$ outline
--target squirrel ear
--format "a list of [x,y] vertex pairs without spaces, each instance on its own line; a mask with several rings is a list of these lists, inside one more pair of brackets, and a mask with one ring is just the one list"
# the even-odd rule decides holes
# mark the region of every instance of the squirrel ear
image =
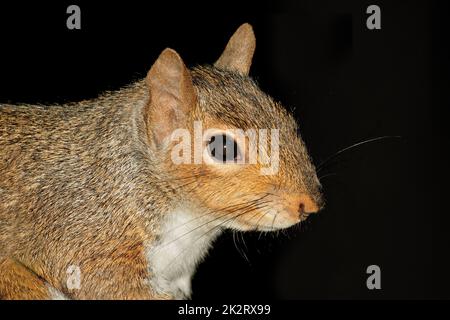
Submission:
[[248,75],[250,68],[255,48],[256,41],[252,26],[247,23],[243,23],[237,30],[230,39],[224,51],[215,64],[216,67],[238,72],[245,75]]
[[188,114],[195,104],[197,99],[195,91],[189,71],[178,54],[174,50],[167,48],[160,55],[151,68],[147,75],[146,80],[150,93],[150,98],[148,108],[148,120],[149,128],[152,132],[157,144],[159,144],[176,129],[185,126]]

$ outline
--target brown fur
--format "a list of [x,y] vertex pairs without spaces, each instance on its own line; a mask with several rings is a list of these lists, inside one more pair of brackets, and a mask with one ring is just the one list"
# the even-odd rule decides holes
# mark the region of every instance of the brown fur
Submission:
[[[153,242],[158,235],[161,218],[180,201],[188,199],[213,215],[219,216],[227,213],[230,206],[256,199],[270,191],[269,201],[287,208],[280,218],[292,224],[301,220],[297,211],[300,203],[306,204],[308,211],[316,211],[321,205],[320,185],[302,140],[297,135],[297,124],[284,108],[262,92],[247,75],[254,48],[254,39],[250,25],[243,25],[215,66],[204,66],[188,70],[174,51],[166,50],[155,63],[147,78],[119,91],[106,94],[97,99],[59,106],[0,105],[0,297],[10,299],[49,298],[46,286],[51,286],[71,298],[88,299],[148,299],[171,298],[154,292],[147,280],[151,277],[145,256],[145,247]],[[168,146],[164,145],[164,138],[176,127],[192,128],[192,120],[202,120],[206,128],[280,128],[280,172],[274,176],[260,176],[257,165],[246,165],[237,172],[204,165],[175,165],[168,159]],[[242,230],[251,229],[272,221],[265,221],[265,211],[257,209],[236,218]],[[81,290],[69,290],[67,286],[67,267],[77,264],[82,270]],[[243,52],[237,50],[239,41],[250,41]]]
[[0,299],[18,299],[25,300],[48,299],[49,297],[48,289],[46,285],[45,281],[21,264],[11,259],[3,258],[0,261],[1,278],[0,276]]

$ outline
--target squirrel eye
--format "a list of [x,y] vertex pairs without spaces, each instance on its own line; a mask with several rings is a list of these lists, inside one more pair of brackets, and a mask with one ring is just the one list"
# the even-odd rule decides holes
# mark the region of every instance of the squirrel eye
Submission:
[[241,159],[241,153],[237,144],[234,139],[225,134],[218,135],[212,136],[208,142],[208,150],[209,154],[212,158],[218,162],[225,163],[236,162]]

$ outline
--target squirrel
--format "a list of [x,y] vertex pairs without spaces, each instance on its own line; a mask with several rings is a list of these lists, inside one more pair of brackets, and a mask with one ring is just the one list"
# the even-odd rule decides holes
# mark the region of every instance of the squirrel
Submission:
[[[279,103],[260,90],[249,74],[255,47],[255,38],[252,25],[245,23],[233,34],[220,57],[214,64],[187,68],[178,54],[172,49],[163,50],[144,79],[114,92],[108,92],[94,99],[60,105],[0,105],[0,299],[188,299],[191,295],[191,279],[197,266],[205,257],[215,239],[224,229],[270,231],[290,227],[323,207],[323,199],[320,183],[293,116]],[[227,135],[227,129],[279,128],[279,169],[274,175],[260,174],[261,163],[241,164],[220,161],[228,149],[246,149],[241,143],[231,138],[233,144],[206,154],[213,163],[173,163],[170,153],[176,143],[169,138],[176,129],[184,128],[192,134],[194,123],[200,121],[204,128],[216,128],[215,140]],[[194,156],[185,150],[188,158]]]

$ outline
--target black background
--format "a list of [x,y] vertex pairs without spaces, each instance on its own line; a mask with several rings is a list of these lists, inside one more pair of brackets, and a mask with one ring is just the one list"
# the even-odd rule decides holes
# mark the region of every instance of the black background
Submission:
[[[303,137],[315,162],[319,163],[335,152],[356,142],[379,136],[398,135],[402,137],[368,144],[344,154],[321,172],[327,206],[320,214],[311,217],[304,225],[273,235],[227,233],[218,240],[210,255],[200,267],[193,281],[193,299],[250,298],[303,299],[357,298],[370,299],[450,298],[448,287],[449,243],[443,236],[446,232],[446,162],[443,157],[447,145],[444,137],[447,102],[445,94],[448,84],[448,38],[445,32],[447,8],[425,1],[340,1],[284,0],[273,2],[194,2],[157,4],[146,1],[75,1],[0,3],[0,103],[60,103],[94,97],[105,90],[114,90],[144,76],[160,52],[167,46],[176,49],[188,65],[212,63],[217,59],[234,30],[243,22],[251,22],[256,33],[257,47],[251,74],[265,91],[295,110]],[[81,8],[82,30],[66,29],[66,7],[77,3]],[[366,9],[371,3],[381,6],[382,30],[368,30]],[[368,290],[366,268],[373,263],[381,267],[381,290]]]

